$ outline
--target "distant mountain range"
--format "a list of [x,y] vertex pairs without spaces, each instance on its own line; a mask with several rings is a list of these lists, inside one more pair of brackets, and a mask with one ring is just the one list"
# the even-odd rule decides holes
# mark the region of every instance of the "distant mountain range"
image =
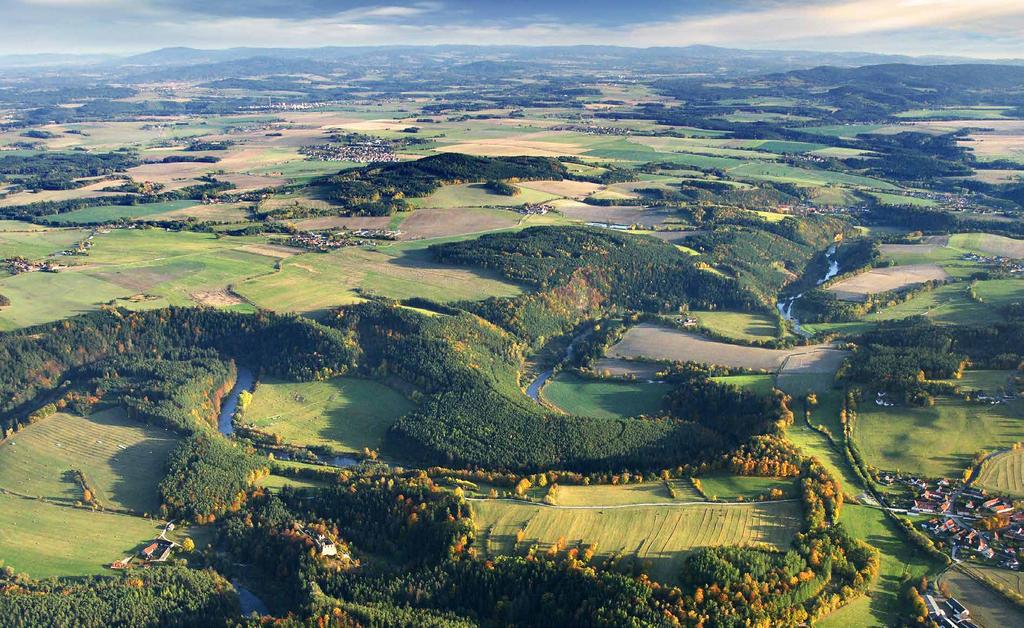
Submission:
[[306,64],[330,67],[385,65],[397,63],[441,67],[485,61],[516,64],[538,63],[652,72],[709,72],[741,75],[807,69],[822,66],[850,67],[898,63],[922,65],[960,63],[1024,65],[1021,59],[981,60],[959,57],[933,56],[917,57],[857,52],[749,50],[702,46],[641,48],[602,46],[527,47],[523,46],[373,46],[302,48],[260,48],[198,49],[183,47],[166,48],[129,56],[54,54],[11,55],[0,56],[0,67],[9,68],[58,70],[62,68],[80,70],[84,67],[127,74],[142,70],[209,67],[211,77],[226,72],[236,76],[239,70],[252,75],[257,68],[245,69],[243,61],[256,60],[274,71],[302,70]]

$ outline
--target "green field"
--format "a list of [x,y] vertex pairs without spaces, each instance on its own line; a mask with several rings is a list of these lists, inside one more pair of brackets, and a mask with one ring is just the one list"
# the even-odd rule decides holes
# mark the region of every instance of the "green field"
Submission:
[[43,497],[56,502],[72,504],[82,499],[82,492],[69,472],[73,469],[82,471],[95,490],[95,498],[102,506],[124,508],[143,513],[155,513],[159,506],[157,486],[164,474],[167,457],[177,441],[172,432],[143,425],[128,419],[120,409],[110,409],[85,417],[64,413],[58,413],[29,426],[0,445],[0,487],[26,495]]
[[277,256],[263,253],[257,246],[266,241],[259,238],[218,238],[213,234],[185,232],[175,233],[157,229],[115,229],[108,233],[97,235],[88,256],[72,258],[83,267],[56,273],[33,272],[0,279],[0,291],[11,299],[12,305],[0,311],[0,330],[42,323],[94,310],[102,303],[135,295],[147,295],[141,300],[123,303],[128,306],[142,308],[203,303],[203,293],[223,291],[236,282],[273,271]]
[[340,376],[331,380],[299,383],[270,380],[260,382],[244,417],[244,422],[253,424],[259,429],[280,435],[285,442],[303,445],[326,445],[342,451],[361,451],[366,447],[377,450],[382,447],[387,430],[397,418],[411,411],[414,405],[392,389],[375,381]]
[[662,399],[672,388],[669,384],[590,379],[581,377],[568,373],[559,373],[543,387],[542,398],[569,414],[607,418],[625,418],[643,415],[653,416],[660,413]]
[[175,200],[155,203],[135,205],[110,205],[89,207],[61,214],[53,218],[58,222],[64,224],[76,224],[114,222],[121,219],[141,218],[194,206],[199,202],[192,200]]
[[998,454],[984,462],[975,483],[980,486],[994,493],[1016,497],[1024,497],[1024,449],[1015,449]]
[[21,257],[32,260],[37,260],[59,252],[82,240],[88,235],[85,231],[74,229],[37,229],[19,230],[0,230],[0,258]]
[[[793,503],[725,505],[628,506],[615,508],[556,508],[497,500],[474,501],[472,507],[477,524],[477,539],[489,555],[524,553],[530,545],[549,546],[563,537],[568,544],[597,544],[597,556],[604,557],[621,552],[625,556],[636,557],[648,564],[652,577],[662,582],[677,582],[687,550],[708,546],[765,543],[787,548],[800,525],[800,505]],[[517,546],[515,538],[518,530],[524,530],[524,541]]]
[[840,521],[854,537],[865,541],[879,550],[881,561],[879,578],[873,583],[868,596],[859,598],[814,625],[829,628],[880,626],[894,626],[901,607],[901,601],[898,597],[900,581],[904,574],[917,577],[936,572],[941,567],[909,544],[895,523],[889,520],[882,511],[865,506],[847,504],[842,507]]
[[697,319],[699,324],[713,332],[733,339],[749,341],[764,340],[776,337],[777,328],[774,318],[761,313],[695,310],[690,312],[691,316]]
[[937,205],[936,201],[929,199],[882,192],[871,192],[870,195],[883,205],[892,205],[894,206],[907,205],[918,207],[931,207]]
[[236,291],[260,306],[277,311],[317,314],[333,307],[358,301],[363,292],[398,299],[420,296],[440,301],[475,300],[493,296],[515,296],[524,292],[521,287],[491,274],[467,268],[448,266],[434,263],[424,246],[442,239],[372,248],[350,247],[324,254],[316,253],[297,256],[282,261],[279,271],[237,284]]
[[962,390],[967,391],[976,390],[992,394],[1001,393],[1011,390],[1011,382],[1010,378],[1014,371],[1006,370],[969,370],[964,371],[960,379],[939,380],[945,382],[955,384]]
[[159,521],[112,513],[106,513],[60,506],[33,499],[28,499],[0,493],[0,559],[20,573],[24,572],[36,578],[61,575],[85,575],[110,573],[105,567],[114,561],[130,555],[140,548],[142,543],[157,536],[162,526]]
[[541,203],[560,198],[555,195],[519,186],[520,193],[513,196],[509,196],[491,193],[483,184],[474,183],[458,185],[445,185],[432,194],[426,197],[410,199],[410,204],[418,208],[444,208],[500,206],[505,207],[512,207],[528,203]]
[[740,375],[713,377],[712,379],[717,382],[731,384],[764,395],[769,394],[774,387],[774,380],[772,375],[766,374],[756,374],[752,375]]
[[785,498],[795,498],[798,494],[797,485],[795,479],[748,476],[722,475],[710,475],[700,477],[701,486],[704,492],[709,498],[730,501],[741,499],[751,499],[766,493],[775,487],[782,490]]
[[1024,400],[996,405],[966,403],[957,399],[938,397],[934,407],[919,408],[902,406],[887,408],[877,406],[869,400],[861,402],[853,434],[867,463],[880,469],[916,473],[929,477],[959,478],[977,452],[1007,447],[1020,440],[1024,424]]

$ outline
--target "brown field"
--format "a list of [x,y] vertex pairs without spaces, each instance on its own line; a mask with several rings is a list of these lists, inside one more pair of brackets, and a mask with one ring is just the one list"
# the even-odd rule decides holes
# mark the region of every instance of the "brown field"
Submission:
[[634,377],[641,380],[654,379],[657,373],[665,367],[655,363],[632,360],[625,360],[605,357],[600,359],[595,363],[593,368],[596,373],[606,373],[611,376],[616,377]]
[[354,230],[361,229],[387,229],[392,217],[386,216],[357,216],[353,217],[335,216],[327,216],[300,220],[293,223],[298,229],[307,230],[334,229],[336,228]]
[[587,222],[604,222],[618,224],[628,224],[659,225],[664,224],[672,215],[669,211],[655,210],[635,206],[603,207],[571,202],[553,203],[559,212],[569,219]]
[[[1017,183],[1024,177],[1024,170],[983,169],[977,170],[974,175],[968,178],[975,180],[993,184]],[[1020,144],[1023,150],[1024,144]]]
[[307,252],[300,248],[293,247],[275,244],[248,244],[237,248],[240,250],[259,255],[281,259],[287,258],[299,254]]
[[904,288],[932,280],[944,280],[949,278],[949,274],[937,264],[914,264],[874,269],[854,276],[834,284],[827,289],[842,300],[863,302],[867,299],[867,295],[880,293]]
[[403,232],[402,239],[419,239],[475,233],[513,227],[519,224],[521,216],[514,212],[494,209],[472,208],[438,208],[436,209],[420,209],[415,211],[401,223],[400,228]]
[[437,152],[454,152],[479,156],[543,156],[552,157],[581,154],[585,149],[579,145],[568,143],[516,138],[501,138],[495,139],[474,141],[437,147]]
[[185,220],[191,218],[204,221],[233,222],[245,220],[248,216],[246,209],[249,205],[248,203],[220,203],[216,204],[198,204],[194,206],[148,216],[148,220]]
[[192,300],[201,305],[220,308],[243,304],[244,300],[237,296],[229,292],[226,290],[206,291],[195,292],[189,295]]
[[833,372],[846,354],[827,345],[813,345],[784,350],[769,349],[736,345],[715,341],[699,335],[649,323],[643,323],[628,330],[621,340],[609,349],[607,355],[612,358],[627,359],[643,359],[679,361],[688,361],[769,371],[776,371],[785,366],[786,372],[817,373]]
[[119,181],[103,177],[81,187],[67,190],[42,190],[35,192],[25,191],[15,193],[0,199],[0,207],[12,206],[47,201],[60,201],[73,199],[90,198],[123,194],[115,192],[100,192],[104,188],[118,185]]
[[137,182],[142,182],[146,181],[163,184],[167,189],[172,190],[196,184],[196,178],[210,172],[221,169],[221,164],[216,164],[193,162],[182,162],[178,163],[148,163],[128,169],[127,172],[132,179]]
[[226,174],[218,177],[218,179],[233,184],[237,188],[231,192],[258,190],[263,188],[282,186],[288,181],[284,178],[258,175],[244,174]]
[[603,188],[602,184],[580,181],[563,180],[559,181],[553,180],[548,181],[537,181],[525,182],[518,184],[522,187],[536,190],[550,194],[570,198],[581,199],[586,197]]

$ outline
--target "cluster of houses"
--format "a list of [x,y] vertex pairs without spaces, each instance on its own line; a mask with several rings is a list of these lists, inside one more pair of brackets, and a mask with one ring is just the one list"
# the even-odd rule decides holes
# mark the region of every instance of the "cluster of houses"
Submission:
[[987,256],[970,253],[966,253],[961,256],[961,260],[983,264],[996,267],[1006,272],[1013,273],[1024,273],[1024,260],[1000,256]]
[[323,161],[344,161],[360,163],[376,163],[395,162],[399,161],[398,156],[394,153],[391,142],[383,139],[374,139],[360,142],[347,144],[322,144],[302,146],[298,151],[310,160]]
[[349,232],[352,237],[381,240],[396,240],[400,238],[403,232],[399,230],[379,229],[359,229]]
[[30,261],[21,257],[14,257],[0,260],[0,267],[15,275],[23,273],[34,272],[58,272],[67,266],[50,261]]
[[887,392],[879,391],[876,396],[875,404],[882,407],[891,407],[895,405],[895,402],[889,401],[887,397]]
[[[954,558],[959,550],[968,550],[978,557],[1012,570],[1020,570],[1019,554],[1024,550],[1024,512],[1017,512],[1012,502],[1007,498],[988,495],[985,490],[973,487],[959,488],[947,480],[943,479],[932,485],[917,477],[883,475],[879,480],[886,484],[902,483],[914,491],[914,497],[908,511],[912,514],[938,515],[919,525],[934,539],[945,543],[950,547]],[[986,530],[976,526],[980,520],[986,521]]]
[[288,239],[287,244],[290,246],[316,251],[324,252],[350,246],[357,246],[359,243],[343,233],[331,231],[324,232],[300,232],[293,235]]
[[551,128],[552,130],[561,131],[567,131],[590,135],[609,135],[622,136],[629,135],[635,132],[633,129],[623,127],[609,126],[604,126],[593,124],[571,124],[567,125],[559,125]]
[[936,598],[934,594],[928,593],[924,597],[930,619],[942,628],[978,628],[970,619],[970,614],[968,609],[956,599],[951,597],[941,601]]
[[516,212],[526,215],[544,215],[554,210],[553,206],[546,204],[524,204],[514,209]]

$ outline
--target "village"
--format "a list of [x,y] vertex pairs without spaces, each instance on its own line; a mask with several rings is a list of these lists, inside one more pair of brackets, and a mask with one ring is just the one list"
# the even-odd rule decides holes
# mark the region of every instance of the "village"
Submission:
[[337,230],[300,232],[291,235],[287,241],[288,245],[313,251],[325,252],[346,247],[372,245],[375,240],[393,241],[399,239],[403,232],[398,230],[376,229],[358,229],[353,231]]
[[334,162],[379,163],[388,163],[401,161],[394,152],[391,141],[380,139],[371,139],[366,141],[344,144],[320,144],[303,146],[299,150],[308,160]]

